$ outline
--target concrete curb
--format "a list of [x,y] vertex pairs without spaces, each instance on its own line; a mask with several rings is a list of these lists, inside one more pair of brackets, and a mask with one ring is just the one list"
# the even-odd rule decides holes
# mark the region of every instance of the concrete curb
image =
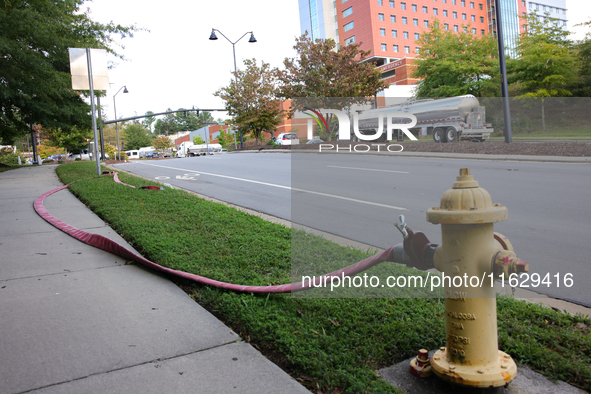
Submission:
[[[367,155],[399,157],[408,157],[438,159],[456,159],[500,161],[535,162],[572,163],[587,164],[591,163],[591,157],[548,156],[526,155],[502,155],[480,154],[447,153],[439,152],[379,152],[375,151],[361,152],[350,152],[344,151],[323,151],[322,154],[344,154]],[[298,150],[272,149],[274,150],[262,150],[234,151],[233,154],[244,153],[285,153],[308,154],[317,154],[320,152],[296,149]]]

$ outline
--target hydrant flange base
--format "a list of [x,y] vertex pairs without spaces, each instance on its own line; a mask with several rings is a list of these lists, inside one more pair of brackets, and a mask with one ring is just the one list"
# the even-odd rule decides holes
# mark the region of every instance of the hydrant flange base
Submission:
[[486,367],[457,364],[448,362],[446,353],[447,349],[436,351],[431,360],[432,369],[436,376],[448,382],[465,386],[480,387],[501,387],[511,382],[517,376],[517,366],[511,357],[502,351],[498,350],[498,362]]

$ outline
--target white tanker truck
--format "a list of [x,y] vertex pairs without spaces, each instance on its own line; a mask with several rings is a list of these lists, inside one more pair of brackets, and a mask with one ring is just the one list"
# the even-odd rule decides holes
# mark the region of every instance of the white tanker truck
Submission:
[[[477,98],[472,95],[438,99],[428,99],[413,101],[407,101],[403,103],[382,108],[366,110],[360,113],[359,129],[362,134],[375,135],[378,128],[378,118],[377,113],[390,109],[401,114],[401,118],[406,114],[413,114],[417,119],[417,124],[411,129],[418,129],[423,130],[423,135],[432,134],[434,142],[453,142],[460,139],[467,139],[482,142],[489,138],[493,131],[492,124],[485,124],[485,107],[481,106]],[[384,133],[380,138],[382,143],[386,138]],[[371,117],[372,112],[376,112],[375,118]]]

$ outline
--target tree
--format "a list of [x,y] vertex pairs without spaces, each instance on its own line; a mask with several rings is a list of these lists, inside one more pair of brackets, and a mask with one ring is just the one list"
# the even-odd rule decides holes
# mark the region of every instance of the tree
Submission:
[[429,28],[423,31],[417,43],[420,47],[420,55],[414,60],[415,68],[411,77],[420,79],[415,96],[420,98],[425,97],[450,97],[469,94],[479,97],[500,95],[500,77],[497,42],[491,35],[481,36],[474,35],[468,25],[463,27],[459,33],[445,30],[443,25],[439,20],[435,19],[429,23]]
[[117,34],[123,37],[130,36],[138,29],[112,24],[101,24],[91,20],[88,13],[79,12],[84,0],[55,1],[45,0],[6,0],[0,8],[0,67],[2,74],[0,85],[0,139],[5,143],[9,143],[28,132],[31,123],[39,124],[47,128],[68,132],[74,127],[89,128],[91,123],[88,106],[79,93],[72,90],[69,66],[69,47],[83,47],[102,48],[115,55],[120,57],[112,47],[114,42],[111,34]]
[[232,134],[228,134],[226,130],[224,128],[220,128],[219,134],[218,137],[218,142],[224,149],[234,141],[234,137]]
[[[152,126],[156,120],[154,116],[149,116],[145,118],[144,118],[142,122],[142,123],[146,128],[152,132]],[[154,113],[153,111],[148,111],[147,110],[146,115],[150,115]]]
[[277,89],[279,72],[277,69],[272,69],[268,63],[262,62],[260,67],[256,64],[256,59],[243,60],[246,67],[244,71],[240,70],[234,73],[236,80],[232,80],[229,86],[219,89],[214,95],[220,97],[225,101],[226,109],[232,113],[233,117],[231,123],[241,135],[250,133],[257,141],[261,138],[263,130],[275,130],[277,125],[281,123],[284,110],[280,109],[280,102]]
[[153,140],[152,135],[148,129],[143,125],[138,122],[134,122],[126,125],[123,129],[122,135],[123,133],[122,139],[124,142],[125,150],[135,150],[141,147],[151,146]]
[[545,130],[545,97],[556,97],[573,96],[567,87],[575,82],[576,78],[575,59],[571,49],[571,43],[568,39],[568,32],[557,26],[555,18],[545,17],[542,22],[533,14],[526,16],[527,22],[527,31],[520,36],[517,49],[520,56],[518,59],[510,60],[507,64],[508,82],[514,85],[513,89],[519,97],[539,97],[541,102],[542,126]]
[[87,138],[89,138],[91,133],[89,129],[82,129],[75,127],[70,130],[54,129],[50,129],[42,128],[42,134],[46,140],[45,145],[57,148],[61,148],[65,149],[65,153],[76,151],[77,152],[87,147]]
[[[155,124],[154,130],[156,134],[160,135],[164,135],[173,134],[181,130],[177,121],[177,118],[174,113],[170,113],[165,115],[163,119],[158,119]],[[170,112],[172,111],[169,107],[166,112]]]
[[[291,115],[296,110],[303,110],[307,107],[340,109],[355,104],[363,104],[367,102],[366,97],[372,97],[388,86],[381,80],[381,71],[375,68],[373,64],[364,61],[371,52],[359,50],[359,44],[351,44],[337,48],[335,40],[329,39],[325,40],[321,39],[314,40],[305,34],[296,39],[295,47],[298,57],[284,60],[285,70],[280,74],[281,88],[281,97],[292,100]],[[334,129],[327,132],[330,141]],[[329,125],[333,115],[329,115],[327,119]],[[295,98],[306,98],[301,100]]]
[[156,150],[158,150],[162,152],[167,149],[174,147],[174,143],[171,139],[166,136],[164,136],[160,135],[160,136],[155,137],[152,143],[152,144]]
[[569,33],[556,25],[554,18],[547,17],[541,22],[536,15],[531,14],[526,17],[527,21],[527,30],[519,37],[517,49],[520,58],[510,60],[507,65],[508,71],[508,83],[519,85],[514,88],[521,97],[540,97],[569,96],[573,94],[564,87],[575,81],[575,59],[571,51],[571,43],[567,38]]
[[[578,72],[578,78],[574,85],[568,88],[574,96],[583,97],[591,97],[591,30],[586,33],[585,39],[577,42],[574,48],[575,52]],[[579,26],[586,26],[591,28],[591,19],[590,21],[576,25]]]
[[215,122],[213,117],[210,112],[204,111],[206,112],[200,112],[199,116],[197,117],[198,123],[198,128],[205,126],[206,126],[206,123],[213,123]]
[[200,136],[198,135],[194,135],[192,139],[192,142],[196,145],[201,145],[205,143],[204,139]]

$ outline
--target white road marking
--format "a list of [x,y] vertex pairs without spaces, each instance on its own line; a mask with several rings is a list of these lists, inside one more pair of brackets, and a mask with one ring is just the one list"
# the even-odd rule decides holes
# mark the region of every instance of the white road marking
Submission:
[[409,172],[402,171],[388,170],[377,169],[359,168],[354,167],[336,166],[328,166],[326,167],[333,168],[349,169],[356,170],[374,171],[381,172],[389,172],[394,173],[409,174]]
[[[389,205],[356,199],[335,195],[318,192],[295,188],[288,186],[279,185],[265,182],[258,181],[235,177],[198,171],[193,171],[202,174],[217,177],[235,180],[252,183],[273,187],[317,195],[339,199],[363,204],[381,207],[391,209],[405,211],[409,211],[406,208]],[[139,164],[184,171],[190,171],[190,170],[160,165],[144,163]]]

